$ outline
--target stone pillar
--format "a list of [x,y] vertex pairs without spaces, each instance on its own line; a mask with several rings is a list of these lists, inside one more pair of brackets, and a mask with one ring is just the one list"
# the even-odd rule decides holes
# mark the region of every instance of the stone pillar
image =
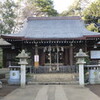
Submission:
[[21,87],[24,87],[26,83],[26,65],[21,65]]
[[79,64],[79,81],[80,85],[84,86],[84,64]]

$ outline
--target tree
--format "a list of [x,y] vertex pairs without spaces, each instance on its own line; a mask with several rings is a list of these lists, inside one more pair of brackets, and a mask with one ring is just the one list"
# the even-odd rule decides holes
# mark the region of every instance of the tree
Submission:
[[[92,31],[93,31],[98,30],[96,31],[100,32],[99,27],[98,29],[95,25],[93,28],[93,26],[91,23],[97,24],[98,22],[99,24],[100,16],[100,0],[97,0],[93,2],[90,6],[85,9],[83,13],[85,22],[86,24],[90,24],[89,28],[90,26],[91,28],[91,24],[92,26]],[[94,29],[95,27],[95,30]]]
[[58,13],[57,12],[54,8],[53,3],[53,1],[49,0],[35,0],[36,4],[40,9],[41,11],[47,13],[48,16],[57,16]]
[[88,8],[87,7],[83,13],[84,17],[86,23],[98,22],[98,18],[100,17],[100,0],[95,1],[97,2],[93,2]]
[[91,31],[98,32],[98,28],[95,27],[94,23],[92,23],[88,25],[87,28],[87,29]]
[[90,4],[89,0],[75,0],[72,4],[68,9],[68,10],[65,11],[60,14],[63,16],[67,16],[65,15],[70,16],[71,15],[72,16],[79,15],[77,16],[82,16],[82,13],[85,8]]
[[50,0],[28,0],[27,2],[26,0],[25,7],[23,10],[23,14],[25,18],[35,16],[41,17],[42,16],[57,16],[58,14],[56,10],[54,9],[53,2]]
[[1,18],[0,25],[0,34],[4,34],[8,33],[9,34],[14,32],[14,28],[16,24],[16,20],[15,22],[16,17],[17,17],[15,13],[15,8],[18,6],[11,0],[7,0],[3,3],[1,3],[0,8],[0,14]]

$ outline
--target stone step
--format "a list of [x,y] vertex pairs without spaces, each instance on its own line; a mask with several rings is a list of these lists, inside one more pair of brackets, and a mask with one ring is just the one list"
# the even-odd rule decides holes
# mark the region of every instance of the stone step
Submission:
[[26,83],[29,85],[78,85],[80,83],[78,81],[74,81],[64,82],[32,82],[30,81]]
[[78,74],[74,73],[63,73],[61,74],[55,73],[53,74],[31,74],[31,78],[28,78],[27,80],[28,85],[29,84],[33,83],[31,84],[39,84],[37,83],[41,84],[43,83],[44,84],[65,84],[76,83],[78,80]]

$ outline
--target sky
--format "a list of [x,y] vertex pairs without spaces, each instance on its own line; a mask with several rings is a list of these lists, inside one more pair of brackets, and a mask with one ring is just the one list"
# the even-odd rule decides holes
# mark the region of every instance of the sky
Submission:
[[68,7],[75,1],[73,0],[53,0],[54,4],[54,8],[60,13],[65,10],[69,8]]
[[[68,9],[68,7],[76,0],[53,0],[54,4],[54,8],[60,13],[63,11]],[[90,2],[94,1],[95,0],[90,0]]]

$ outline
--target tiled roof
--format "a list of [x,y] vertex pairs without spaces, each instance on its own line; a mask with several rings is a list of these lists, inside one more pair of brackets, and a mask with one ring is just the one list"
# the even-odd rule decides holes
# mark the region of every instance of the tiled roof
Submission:
[[65,39],[70,38],[80,38],[86,35],[90,36],[93,35],[99,35],[98,33],[89,31],[85,28],[84,22],[82,21],[80,17],[76,16],[72,17],[74,16],[70,17],[32,17],[28,18],[28,20],[25,26],[21,32],[20,33],[7,35],[7,36],[16,37],[32,38],[33,39],[38,38],[36,39],[45,38],[45,39],[52,38],[67,38]]
[[68,16],[64,17],[60,16],[58,17],[30,17],[27,19],[28,21],[31,20],[78,20],[82,18],[78,16]]

